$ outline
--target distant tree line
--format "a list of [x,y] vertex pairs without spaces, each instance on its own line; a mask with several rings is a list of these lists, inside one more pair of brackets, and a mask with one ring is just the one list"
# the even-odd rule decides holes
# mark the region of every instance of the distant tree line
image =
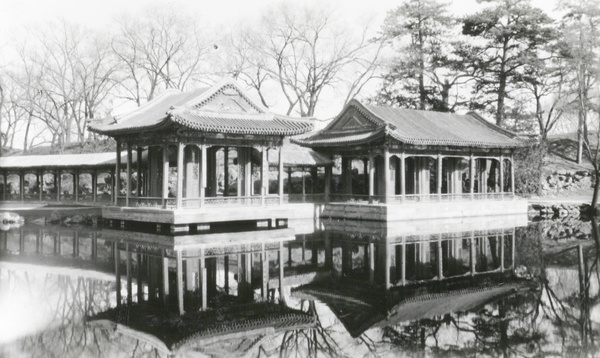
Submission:
[[140,106],[170,88],[186,90],[209,85],[223,76],[234,77],[252,90],[266,107],[284,107],[287,115],[314,116],[326,96],[334,96],[344,103],[359,94],[377,104],[448,112],[475,110],[487,115],[497,124],[512,130],[539,134],[544,140],[553,129],[571,126],[579,133],[579,161],[585,149],[588,130],[597,128],[600,114],[600,93],[598,86],[600,63],[600,4],[594,0],[561,0],[554,19],[525,0],[480,0],[481,10],[461,17],[453,15],[449,4],[438,0],[404,0],[398,8],[390,10],[382,26],[365,20],[345,19],[335,10],[284,3],[264,11],[257,19],[233,26],[231,30],[208,28],[202,21],[171,10],[153,9],[136,18],[124,16],[115,20],[109,30],[97,31],[63,21],[29,34],[26,41],[15,41],[9,60],[0,67],[0,147],[23,147],[26,151],[33,146],[50,145],[61,150],[70,144],[94,138],[86,129],[91,119],[109,117],[118,105],[128,102]]

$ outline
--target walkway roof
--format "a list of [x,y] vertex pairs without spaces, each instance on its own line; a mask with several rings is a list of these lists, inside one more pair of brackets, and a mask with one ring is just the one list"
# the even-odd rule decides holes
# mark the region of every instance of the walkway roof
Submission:
[[204,88],[186,92],[173,89],[167,90],[159,96],[126,115],[109,118],[92,123],[89,127],[91,131],[111,136],[115,136],[143,131],[158,131],[173,127],[182,126],[190,129],[204,132],[238,134],[256,134],[289,136],[305,133],[313,128],[312,120],[304,118],[294,118],[274,114],[259,103],[251,99],[243,89],[234,80],[226,79],[209,88]]
[[[69,168],[80,167],[84,168],[97,167],[114,167],[116,163],[116,156],[114,152],[106,152],[104,153],[65,154],[42,155],[16,156],[0,157],[0,168],[5,169],[27,169],[42,168],[46,169],[55,168]],[[126,162],[126,152],[122,152],[121,157],[122,162]]]
[[363,104],[356,100],[352,100],[344,108],[336,118],[325,128],[316,132],[294,138],[293,141],[301,145],[315,148],[349,146],[370,143],[387,138],[391,138],[404,144],[419,145],[495,148],[514,148],[528,146],[529,142],[520,138],[515,134],[490,123],[480,116],[474,113],[463,115],[447,113],[376,106]]

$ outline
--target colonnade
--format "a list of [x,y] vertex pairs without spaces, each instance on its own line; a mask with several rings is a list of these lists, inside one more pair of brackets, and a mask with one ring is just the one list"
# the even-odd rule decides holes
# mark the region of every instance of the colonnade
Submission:
[[33,168],[25,170],[15,170],[7,169],[0,172],[0,199],[4,201],[10,200],[31,201],[55,201],[60,202],[64,201],[85,202],[109,202],[114,200],[114,168],[61,168],[53,169]]
[[[180,142],[175,144],[165,144],[158,146],[136,147],[137,161],[136,167],[133,166],[133,144],[126,143],[127,153],[125,167],[126,177],[124,188],[125,194],[115,198],[115,205],[134,206],[161,206],[165,208],[200,207],[206,204],[236,203],[247,204],[279,204],[283,198],[283,165],[281,148],[258,147],[259,159],[258,169],[253,166],[254,147],[209,146],[204,144],[188,144]],[[277,148],[277,193],[269,193],[269,179],[270,175],[269,152],[273,153]],[[135,171],[138,184],[134,194],[132,183],[133,172]],[[141,164],[144,151],[147,151],[147,165],[145,169]],[[258,171],[259,189],[255,187],[254,172]],[[171,157],[175,157],[176,166],[171,170]],[[116,168],[121,168],[122,164],[118,155]],[[117,152],[121,150],[122,142],[117,142]],[[169,185],[170,178],[175,178],[174,185]],[[121,188],[117,187],[115,192],[121,192]],[[232,181],[236,181],[236,186],[232,187]]]
[[371,202],[376,201],[384,202],[433,200],[474,199],[479,197],[492,198],[494,193],[499,198],[514,195],[514,169],[512,156],[464,156],[394,153],[385,150],[383,154],[363,156],[341,156],[341,190],[337,190],[338,195],[367,199]]

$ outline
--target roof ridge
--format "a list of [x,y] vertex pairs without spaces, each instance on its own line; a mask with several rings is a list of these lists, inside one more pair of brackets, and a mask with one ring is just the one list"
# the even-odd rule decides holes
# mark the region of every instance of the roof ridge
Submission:
[[508,136],[512,139],[518,137],[518,134],[503,128],[495,124],[488,121],[482,116],[478,113],[474,111],[471,111],[465,114],[474,118],[483,124],[504,134]]
[[200,103],[210,100],[211,97],[219,93],[223,90],[228,87],[232,87],[247,101],[259,112],[267,113],[271,113],[271,111],[257,101],[252,98],[247,92],[235,79],[228,77],[224,77],[212,86],[205,91],[182,104],[185,106],[190,106],[188,107],[196,106]]
[[135,109],[125,114],[117,116],[113,116],[113,119],[116,121],[124,120],[135,114],[137,114],[146,110],[157,103],[164,97],[168,94],[180,94],[185,93],[178,89],[173,88],[169,88],[155,97],[149,101],[141,105]]

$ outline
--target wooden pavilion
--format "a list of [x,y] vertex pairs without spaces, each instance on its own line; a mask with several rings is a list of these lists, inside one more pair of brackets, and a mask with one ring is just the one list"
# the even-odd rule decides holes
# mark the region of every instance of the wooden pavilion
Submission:
[[[284,164],[282,147],[284,137],[301,134],[310,131],[313,127],[311,119],[300,119],[274,114],[260,104],[251,99],[237,83],[231,80],[224,80],[211,87],[188,92],[168,90],[153,100],[127,115],[107,119],[90,125],[90,131],[116,138],[118,153],[123,148],[127,149],[125,195],[115,197],[115,204],[122,206],[140,206],[170,208],[197,208],[212,204],[256,205],[265,204],[279,204],[283,202],[283,180]],[[139,157],[148,156],[147,171],[142,170],[141,166],[133,167],[133,149]],[[275,192],[269,190],[270,167],[276,167],[277,186]],[[134,194],[131,183],[134,170],[139,183],[138,188]],[[116,167],[121,168],[122,164],[118,155]],[[175,182],[170,191],[169,181]],[[171,161],[177,163],[172,169]],[[115,192],[119,193],[121,188],[117,187]]]
[[329,125],[322,130],[293,138],[293,142],[324,154],[341,157],[341,177],[339,187],[333,184],[331,201],[362,201],[385,203],[401,202],[488,199],[502,199],[514,196],[514,149],[530,145],[527,141],[510,132],[490,123],[474,112],[465,115],[384,107],[364,104],[352,99]]

